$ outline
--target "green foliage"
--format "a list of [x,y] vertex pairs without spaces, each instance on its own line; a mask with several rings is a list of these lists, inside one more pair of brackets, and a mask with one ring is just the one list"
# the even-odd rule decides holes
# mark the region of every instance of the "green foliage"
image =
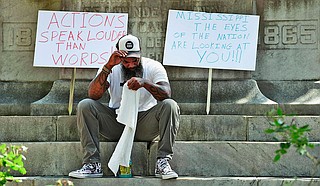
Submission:
[[5,144],[1,144],[0,147],[0,186],[4,186],[7,181],[12,181],[21,182],[21,180],[16,179],[11,175],[11,171],[17,171],[22,174],[26,174],[26,170],[24,167],[23,159],[24,160],[26,159],[24,155],[21,153],[26,152],[27,148],[24,146],[20,146],[12,145],[8,146]]
[[[276,134],[282,137],[279,141],[284,141],[280,143],[280,148],[275,151],[274,163],[281,159],[282,155],[286,154],[289,148],[294,147],[296,150],[296,152],[307,157],[313,161],[314,166],[314,170],[312,175],[312,179],[308,185],[311,185],[312,181],[318,170],[318,166],[320,165],[320,159],[317,157],[311,154],[308,150],[315,147],[314,144],[310,143],[309,142],[306,132],[313,130],[306,124],[300,127],[299,126],[295,118],[293,118],[288,125],[285,119],[286,115],[284,115],[280,107],[276,108],[278,109],[273,109],[267,113],[267,118],[271,128],[266,129],[264,133],[271,134]],[[290,183],[286,183],[283,185],[293,185],[294,182]]]
[[309,125],[304,125],[300,127],[299,127],[295,118],[294,117],[288,125],[286,121],[285,120],[286,115],[284,115],[280,107],[276,108],[278,109],[272,109],[271,111],[267,112],[267,118],[269,123],[271,127],[265,130],[265,133],[271,134],[274,133],[278,134],[282,137],[281,141],[285,141],[281,143],[280,144],[280,148],[274,152],[277,154],[275,155],[274,160],[275,162],[279,161],[282,156],[282,155],[286,154],[289,148],[291,147],[295,147],[297,152],[301,155],[305,155],[317,163],[319,163],[318,162],[315,157],[311,156],[309,152],[308,153],[308,148],[314,148],[314,144],[309,143],[308,136],[307,138],[306,132],[312,131]]

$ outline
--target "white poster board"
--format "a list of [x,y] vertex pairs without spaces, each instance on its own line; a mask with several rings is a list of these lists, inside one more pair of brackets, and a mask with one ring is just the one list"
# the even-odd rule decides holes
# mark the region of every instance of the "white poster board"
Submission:
[[38,17],[36,39],[34,61],[34,66],[41,67],[61,67],[94,68],[98,68],[107,62],[110,56],[115,49],[115,45],[119,38],[127,33],[128,18],[128,14],[124,13],[99,13],[79,12],[57,11],[44,11],[40,10],[38,13]]
[[212,13],[173,10],[169,10],[163,64],[165,65],[206,68],[245,70],[254,71],[255,69],[258,36],[259,16],[251,15],[232,14]]

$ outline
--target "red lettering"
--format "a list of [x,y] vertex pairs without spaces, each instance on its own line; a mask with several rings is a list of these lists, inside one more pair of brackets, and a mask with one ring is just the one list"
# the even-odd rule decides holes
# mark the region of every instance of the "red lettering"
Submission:
[[65,18],[68,14],[67,12],[66,15],[65,13],[61,20],[61,25],[64,27],[72,27],[70,25],[66,25],[63,23]]
[[119,26],[115,26],[115,28],[122,28],[126,25],[125,24],[122,19],[124,16],[125,15],[120,15],[122,16],[118,16],[118,21],[122,24]]
[[[108,58],[109,58],[108,54],[110,53],[107,52],[103,52],[105,53],[101,53],[100,56],[101,59],[105,61],[99,62],[97,63],[99,64],[103,64],[107,62],[108,62]],[[113,52],[114,51],[110,52],[113,53]],[[106,56],[106,57],[103,56],[107,55]]]
[[[59,41],[66,41],[65,37],[64,36],[66,36],[66,34],[65,34],[67,31],[60,31],[60,34],[59,34]],[[64,38],[63,37],[64,37]]]
[[77,12],[75,12],[71,13],[73,14],[72,24],[72,28],[75,28],[75,21],[76,15],[81,14]]
[[86,43],[80,43],[79,46],[79,50],[85,50],[86,46]]
[[124,35],[123,32],[123,31],[118,32],[118,35],[117,33],[115,37],[113,37],[115,34],[115,32],[113,29],[111,41],[115,41],[116,40]]
[[[101,25],[103,21],[103,17],[99,14],[93,14],[89,19],[89,25],[92,27],[97,27]],[[97,23],[93,24],[95,23],[91,23],[95,21],[93,19],[93,21],[91,20],[95,17],[100,17],[101,18],[100,23],[98,19]]]
[[107,23],[108,23],[110,27],[112,26],[115,16],[112,16],[112,20],[110,22],[109,16],[106,16],[105,22],[104,25],[105,27]]
[[44,38],[44,40],[39,40],[39,42],[44,42],[42,43],[48,42],[48,37],[45,35],[48,34],[48,31],[43,32],[41,34],[42,38]]
[[[96,39],[98,40],[102,40],[104,38],[105,34],[105,32],[103,31],[99,31],[96,35]],[[100,35],[102,36],[99,36]]]
[[55,65],[57,65],[60,60],[61,65],[64,65],[67,57],[68,57],[68,54],[66,54],[66,57],[65,55],[63,62],[62,59],[62,55],[59,56],[57,60],[56,61],[54,55],[52,55],[52,58]]
[[95,38],[90,38],[91,32],[92,31],[88,31],[87,41],[95,40]]
[[57,53],[61,52],[60,51],[60,44],[64,44],[64,42],[60,42],[56,43],[57,45]]
[[75,41],[74,36],[72,31],[70,31],[68,37],[68,41],[73,40],[74,42],[74,39]]
[[65,50],[71,49],[70,50],[72,49],[72,45],[71,42],[67,42],[66,45]]
[[86,28],[85,23],[85,18],[86,14],[89,14],[87,13],[83,13],[82,16],[82,24],[80,28]]
[[53,13],[49,24],[47,28],[48,29],[50,29],[51,24],[56,24],[57,28],[59,28],[59,26],[57,18],[55,13]]
[[[90,64],[92,64],[98,61],[99,57],[96,53],[91,53],[91,57]],[[95,57],[97,58],[93,59],[95,55]]]
[[75,49],[79,49],[78,45],[75,43],[74,42],[72,50],[73,49],[74,50]]
[[[73,54],[69,59],[69,64],[71,65],[75,65],[78,61],[78,56],[75,54]],[[71,62],[72,58],[74,58],[75,56],[75,58],[74,62]]]
[[87,64],[84,59],[88,57],[89,54],[86,52],[85,52],[81,54],[80,65],[81,66],[83,66],[83,64],[87,65]]
[[77,41],[78,40],[84,41],[83,40],[80,35],[82,34],[82,31],[78,31],[77,37]]
[[58,37],[59,33],[56,31],[52,31],[51,37],[51,41],[55,40],[54,39],[54,38]]

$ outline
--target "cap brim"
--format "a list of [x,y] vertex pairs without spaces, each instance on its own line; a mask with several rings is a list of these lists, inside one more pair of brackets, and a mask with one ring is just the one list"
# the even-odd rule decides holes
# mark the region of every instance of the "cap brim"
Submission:
[[138,51],[132,52],[134,51],[130,51],[130,53],[129,51],[126,57],[131,57],[140,58],[141,56],[140,52]]

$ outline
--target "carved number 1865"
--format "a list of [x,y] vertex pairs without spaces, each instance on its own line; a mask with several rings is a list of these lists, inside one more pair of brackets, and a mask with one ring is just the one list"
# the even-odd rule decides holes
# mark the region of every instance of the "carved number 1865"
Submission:
[[316,26],[314,25],[269,25],[264,28],[264,43],[267,45],[276,45],[281,44],[285,45],[306,44],[312,44],[316,43]]

